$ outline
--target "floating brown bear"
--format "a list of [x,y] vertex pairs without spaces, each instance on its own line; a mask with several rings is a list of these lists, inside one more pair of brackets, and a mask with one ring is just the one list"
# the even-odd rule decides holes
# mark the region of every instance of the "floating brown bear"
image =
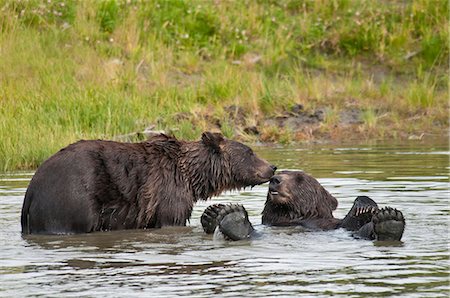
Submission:
[[[310,229],[328,230],[332,229],[343,228],[354,232],[355,237],[375,240],[400,240],[404,230],[405,222],[401,211],[388,207],[379,209],[377,204],[371,199],[365,196],[357,197],[351,209],[344,219],[333,218],[332,212],[336,209],[338,202],[315,178],[301,171],[282,171],[270,179],[268,195],[262,215],[262,223],[266,225],[281,226],[287,226],[298,225]],[[250,237],[254,230],[248,220],[248,216],[243,206],[237,205],[217,205],[208,206],[200,219],[206,233],[212,233],[217,226],[227,239],[236,240]]]
[[238,142],[225,139],[221,134],[204,132],[200,141],[194,142],[183,141],[164,135],[160,135],[140,143],[125,143],[97,140],[77,142],[61,150],[46,161],[39,167],[31,181],[25,196],[21,216],[22,232],[26,234],[62,234],[124,229],[151,228],[173,225],[184,226],[191,215],[194,203],[198,200],[205,200],[224,191],[257,185],[268,181],[273,175],[276,168],[264,160],[257,157],[250,148]]

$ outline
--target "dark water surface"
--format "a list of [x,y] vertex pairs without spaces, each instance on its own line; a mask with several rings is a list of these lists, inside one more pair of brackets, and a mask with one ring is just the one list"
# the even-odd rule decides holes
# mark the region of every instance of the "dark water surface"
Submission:
[[[303,232],[297,228],[271,228],[260,225],[262,211],[267,189],[267,184],[240,192],[226,193],[210,201],[196,204],[189,227],[141,231],[121,231],[69,236],[32,236],[23,238],[20,232],[20,212],[25,189],[33,173],[14,173],[0,176],[0,296],[9,297],[37,296],[54,297],[68,296],[77,297],[164,297],[168,296],[221,297],[305,296],[368,297],[386,296],[401,297],[449,297],[449,244],[448,240],[449,198],[449,149],[446,143],[438,144],[409,143],[401,145],[319,146],[287,148],[258,147],[254,150],[281,169],[302,169],[316,177],[340,202],[335,217],[344,217],[357,195],[369,195],[381,206],[389,205],[402,210],[406,218],[406,228],[402,243],[383,243],[352,239],[347,231]],[[252,241],[225,242],[204,234],[200,228],[199,218],[205,207],[214,202],[242,202],[249,212],[251,220],[263,236]]]

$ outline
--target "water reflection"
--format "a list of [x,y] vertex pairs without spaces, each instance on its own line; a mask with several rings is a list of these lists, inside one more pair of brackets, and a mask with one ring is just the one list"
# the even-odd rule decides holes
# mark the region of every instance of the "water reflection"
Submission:
[[340,202],[335,217],[344,217],[357,195],[368,194],[382,206],[389,205],[402,209],[406,219],[406,228],[402,243],[376,242],[354,239],[348,232],[341,230],[310,233],[298,227],[265,227],[260,224],[267,186],[263,185],[237,193],[225,193],[212,202],[239,202],[244,204],[255,227],[262,236],[254,240],[231,243],[223,241],[215,241],[201,230],[199,220],[201,213],[211,202],[201,202],[195,206],[189,227],[156,229],[140,231],[118,231],[80,235],[52,236],[21,235],[19,219],[23,195],[32,173],[16,173],[0,176],[0,296],[127,296],[193,296],[198,297],[225,296],[320,296],[363,297],[372,296],[447,297],[449,291],[448,234],[449,196],[448,169],[448,146],[435,144],[424,147],[416,144],[397,145],[376,145],[335,148],[331,146],[316,146],[301,148],[255,148],[257,152],[273,163],[284,169],[302,169],[314,175]]
[[22,235],[23,239],[31,246],[38,246],[42,248],[50,249],[71,248],[76,247],[81,249],[85,248],[90,249],[94,248],[100,251],[107,251],[113,249],[125,250],[134,249],[140,249],[133,246],[136,243],[149,242],[153,243],[170,244],[175,244],[185,237],[189,237],[192,233],[193,227],[167,227],[162,229],[136,230],[132,230],[104,232],[99,232],[86,234],[66,235]]

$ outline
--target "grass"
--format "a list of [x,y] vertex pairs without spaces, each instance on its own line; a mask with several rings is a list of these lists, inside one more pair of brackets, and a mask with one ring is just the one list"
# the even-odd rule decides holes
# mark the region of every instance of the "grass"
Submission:
[[[59,0],[45,1],[32,0],[20,1],[0,0],[0,171],[33,168],[62,147],[81,138],[107,138],[142,130],[150,124],[186,139],[197,139],[204,129],[218,129],[231,138],[240,136],[242,125],[260,125],[261,140],[285,143],[312,139],[312,133],[296,133],[280,127],[263,127],[264,119],[282,114],[298,103],[307,111],[325,107],[328,112],[319,130],[324,136],[339,139],[342,128],[339,124],[339,111],[351,108],[361,109],[362,124],[355,129],[359,134],[377,138],[404,137],[425,132],[438,134],[445,133],[448,126],[448,0],[385,1],[353,0],[321,1],[296,0],[276,1],[183,1],[179,0],[163,1],[112,0],[92,1]],[[246,118],[239,123],[224,110],[230,106],[242,107]]]

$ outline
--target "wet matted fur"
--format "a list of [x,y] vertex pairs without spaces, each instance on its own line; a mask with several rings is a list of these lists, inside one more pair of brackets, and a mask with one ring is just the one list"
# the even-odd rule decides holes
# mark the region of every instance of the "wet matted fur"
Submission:
[[334,218],[332,212],[337,208],[338,202],[315,178],[301,171],[281,171],[271,178],[266,202],[262,215],[262,223],[268,225],[295,225],[298,221],[302,221],[306,225],[309,221],[313,225],[317,225],[318,228],[329,229],[335,228],[339,224],[339,220]]
[[308,228],[326,230],[342,228],[352,231],[355,237],[369,239],[399,241],[402,237],[405,226],[405,221],[402,212],[390,207],[379,209],[377,203],[367,196],[357,196],[351,209],[343,219],[334,218],[332,213],[337,207],[338,202],[315,178],[302,171],[282,171],[270,179],[269,188],[265,205],[262,215],[262,223],[266,225],[282,226],[295,225],[300,225]]
[[21,222],[23,233],[61,234],[123,229],[150,228],[172,225],[185,225],[191,214],[194,203],[199,200],[205,200],[226,190],[238,189],[267,182],[274,173],[276,168],[263,159],[258,158],[248,146],[238,142],[225,139],[221,134],[204,132],[200,141],[190,142],[184,141],[165,135],[159,135],[140,143],[123,143],[103,140],[79,141],[61,150],[47,160],[39,167],[31,181],[24,199]]

